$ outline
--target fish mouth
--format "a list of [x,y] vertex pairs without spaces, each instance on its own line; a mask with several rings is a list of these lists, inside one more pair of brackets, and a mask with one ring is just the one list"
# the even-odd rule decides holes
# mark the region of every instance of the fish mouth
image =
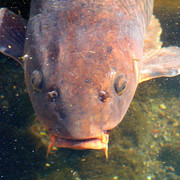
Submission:
[[104,150],[106,158],[107,160],[108,156],[108,148],[109,136],[109,132],[105,132],[107,133],[102,133],[100,137],[94,138],[85,139],[79,140],[69,139],[58,137],[59,136],[50,135],[51,139],[51,141],[48,148],[47,157],[49,153],[52,146],[66,148],[81,150],[88,149]]

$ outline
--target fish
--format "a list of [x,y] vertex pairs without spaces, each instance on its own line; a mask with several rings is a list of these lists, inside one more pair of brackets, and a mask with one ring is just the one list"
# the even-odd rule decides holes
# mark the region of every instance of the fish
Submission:
[[31,0],[30,17],[26,20],[5,8],[0,8],[0,52],[11,57],[21,64],[24,70],[25,80],[28,92],[34,109],[40,122],[48,130],[51,140],[48,149],[48,155],[52,146],[76,149],[99,149],[105,151],[106,158],[108,158],[108,144],[110,131],[116,127],[122,120],[126,113],[136,91],[138,84],[151,79],[161,77],[170,77],[180,75],[180,48],[176,46],[162,47],[162,43],[160,40],[162,29],[158,20],[153,14],[153,0],[101,0],[97,1],[91,0]]

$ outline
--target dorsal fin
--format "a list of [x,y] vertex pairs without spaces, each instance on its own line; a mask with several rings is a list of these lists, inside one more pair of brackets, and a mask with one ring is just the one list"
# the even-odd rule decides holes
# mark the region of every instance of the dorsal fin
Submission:
[[23,65],[23,61],[21,57],[22,57],[24,48],[25,36],[26,32],[27,20],[24,19],[12,12],[5,8],[1,8],[0,11],[0,52],[15,59],[17,61],[22,65]]
[[160,36],[162,32],[162,28],[161,27],[158,19],[153,15],[152,16],[151,21],[148,27],[146,37],[145,35],[144,44],[144,48],[143,50],[144,54],[149,53],[153,51],[161,48],[162,44],[162,42],[160,40]]

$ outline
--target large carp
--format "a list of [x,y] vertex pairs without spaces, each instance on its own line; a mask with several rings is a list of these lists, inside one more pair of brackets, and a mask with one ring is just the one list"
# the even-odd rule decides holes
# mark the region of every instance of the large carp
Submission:
[[177,47],[172,47],[162,48],[160,40],[161,28],[158,20],[152,15],[153,9],[153,0],[100,0],[96,1],[92,0],[32,0],[31,5],[30,17],[28,22],[5,8],[1,8],[0,13],[0,51],[5,54],[15,59],[24,67],[25,79],[29,95],[36,113],[40,121],[48,130],[51,138],[51,142],[49,148],[53,145],[57,147],[64,147],[76,149],[104,149],[107,157],[109,132],[121,122],[131,102],[136,90],[138,83],[157,77],[168,76],[174,76],[180,74],[180,49]]

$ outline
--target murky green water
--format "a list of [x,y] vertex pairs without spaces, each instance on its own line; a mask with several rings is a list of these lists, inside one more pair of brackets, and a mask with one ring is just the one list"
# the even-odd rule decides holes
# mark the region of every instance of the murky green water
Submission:
[[[93,179],[102,180],[163,180],[176,180],[180,179],[180,162],[179,125],[180,113],[179,109],[180,105],[180,76],[169,78],[162,78],[150,81],[140,84],[126,116],[119,126],[112,131],[110,135],[109,152],[109,160],[106,161],[103,151],[87,150],[81,151],[66,149],[54,149],[46,160],[46,155],[48,139],[46,132],[42,126],[38,123],[26,90],[24,82],[23,71],[19,64],[13,60],[0,54],[0,151],[0,179],[25,180],[33,179],[44,180],[54,180],[58,179],[77,180],[89,180]],[[163,0],[155,1],[155,8],[154,12],[160,20],[163,30],[162,38],[165,46],[176,45],[180,47],[180,17],[178,1]],[[1,0],[0,7],[7,7],[17,13],[21,13],[23,17],[28,18],[29,5],[29,1],[5,0]]]

